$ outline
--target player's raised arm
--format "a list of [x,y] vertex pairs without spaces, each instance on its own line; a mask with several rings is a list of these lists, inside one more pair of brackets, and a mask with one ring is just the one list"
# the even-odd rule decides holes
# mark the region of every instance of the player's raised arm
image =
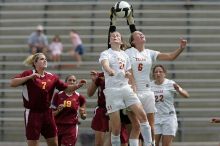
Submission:
[[96,90],[97,90],[98,86],[95,84],[97,83],[95,83],[98,77],[98,72],[94,70],[93,69],[90,73],[91,82],[88,86],[87,91],[87,95],[90,97],[94,95]]
[[131,7],[131,12],[128,16],[127,19],[127,23],[129,26],[130,32],[132,33],[136,31],[136,28],[134,18],[134,12],[132,4]]
[[161,60],[166,61],[172,61],[176,59],[183,51],[186,47],[187,45],[187,40],[182,38],[181,38],[179,43],[179,47],[173,51],[171,52],[163,53],[159,53],[157,57],[157,59],[163,61]]
[[116,31],[116,16],[114,12],[115,11],[114,7],[111,7],[110,12],[110,25],[108,35],[108,40],[107,44],[108,48],[111,48],[111,45],[109,44],[110,40],[110,33]]

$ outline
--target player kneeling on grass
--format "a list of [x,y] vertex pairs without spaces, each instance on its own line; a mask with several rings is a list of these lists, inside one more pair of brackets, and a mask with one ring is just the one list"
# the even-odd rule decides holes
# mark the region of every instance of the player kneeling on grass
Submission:
[[[55,94],[53,99],[52,102],[52,108],[54,109],[53,113],[54,113],[56,123],[58,131],[58,145],[61,146],[65,146],[70,145],[74,146],[76,144],[78,131],[78,110],[80,115],[81,119],[85,120],[86,118],[86,104],[85,106],[86,101],[85,97],[79,94],[78,92],[74,91],[68,92],[62,91]],[[65,82],[70,85],[73,85],[77,83],[77,78],[73,75],[69,75],[68,77],[67,75]]]

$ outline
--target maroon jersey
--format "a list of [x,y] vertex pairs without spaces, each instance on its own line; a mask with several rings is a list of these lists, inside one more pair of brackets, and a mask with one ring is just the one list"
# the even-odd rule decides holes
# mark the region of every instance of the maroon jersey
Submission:
[[80,106],[81,106],[86,103],[85,97],[81,95],[77,92],[75,92],[71,95],[67,95],[65,92],[61,91],[61,92],[55,94],[52,103],[52,108],[56,108],[61,104],[63,104],[65,106],[63,110],[57,115],[55,116],[56,124],[72,124],[76,125],[78,122],[78,117],[77,112]]
[[[58,76],[48,72],[45,72],[44,76],[40,77],[37,77],[33,79],[27,80],[23,85],[23,90],[22,92],[24,107],[33,111],[40,112],[48,110],[51,104],[51,100],[55,89],[56,88],[59,90],[63,90],[67,88],[67,84],[59,80]],[[28,76],[36,72],[34,71],[36,70],[27,70],[22,73],[15,76],[15,78],[19,78]]]
[[105,95],[104,95],[103,91],[105,88],[104,73],[103,72],[98,74],[98,78],[96,79],[95,83],[98,88],[98,99],[97,104],[98,102],[98,106],[102,107],[106,107]]

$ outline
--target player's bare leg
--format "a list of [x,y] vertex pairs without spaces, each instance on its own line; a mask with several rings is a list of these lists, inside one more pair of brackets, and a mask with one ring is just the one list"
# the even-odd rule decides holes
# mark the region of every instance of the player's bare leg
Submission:
[[161,134],[157,134],[156,136],[155,134],[155,140],[156,146],[159,146],[160,140],[162,136]]
[[46,141],[48,146],[58,146],[58,138],[57,137],[58,136],[46,139]]
[[104,146],[111,146],[111,132],[105,132],[105,135]]
[[129,107],[134,113],[138,119],[138,120],[140,123],[140,130],[144,140],[145,146],[150,146],[152,143],[151,128],[147,119],[147,117],[144,110],[142,104],[140,103],[136,103],[138,104],[134,104]]
[[105,137],[105,132],[95,131],[95,146],[103,146],[104,145]]
[[111,126],[111,141],[112,145],[116,146],[120,146],[120,131],[121,127],[120,116],[119,111],[115,111],[115,112],[109,114]]
[[162,146],[171,146],[172,142],[174,137],[171,135],[163,135],[162,140]]
[[152,141],[155,142],[155,138],[154,134],[155,136],[154,131],[154,113],[147,113],[147,118],[151,127],[151,129]]
[[37,140],[27,140],[27,142],[28,146],[39,146],[39,141]]
[[131,122],[131,128],[130,135],[129,139],[138,139],[138,138],[140,134],[140,126],[139,122],[137,118],[133,112],[129,111],[128,113],[127,111],[127,114]]

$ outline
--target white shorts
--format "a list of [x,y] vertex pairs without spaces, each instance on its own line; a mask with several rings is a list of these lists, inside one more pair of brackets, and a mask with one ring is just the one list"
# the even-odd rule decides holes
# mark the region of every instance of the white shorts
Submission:
[[166,114],[168,115],[155,115],[155,134],[170,135],[175,136],[177,131],[178,125],[177,118],[176,114],[170,114],[172,115]]
[[133,91],[133,90],[130,85],[126,85],[120,88],[108,88],[104,89],[104,93],[106,98],[106,104],[107,112],[110,113],[117,111],[120,111],[118,110],[126,108],[134,104],[139,103],[140,103],[140,101],[137,96]]
[[51,51],[51,54],[54,55],[61,55],[62,51],[61,53],[61,50],[55,50]]
[[143,106],[146,113],[154,113],[158,110],[156,110],[155,101],[154,92],[150,91],[137,91],[137,95],[139,98]]

